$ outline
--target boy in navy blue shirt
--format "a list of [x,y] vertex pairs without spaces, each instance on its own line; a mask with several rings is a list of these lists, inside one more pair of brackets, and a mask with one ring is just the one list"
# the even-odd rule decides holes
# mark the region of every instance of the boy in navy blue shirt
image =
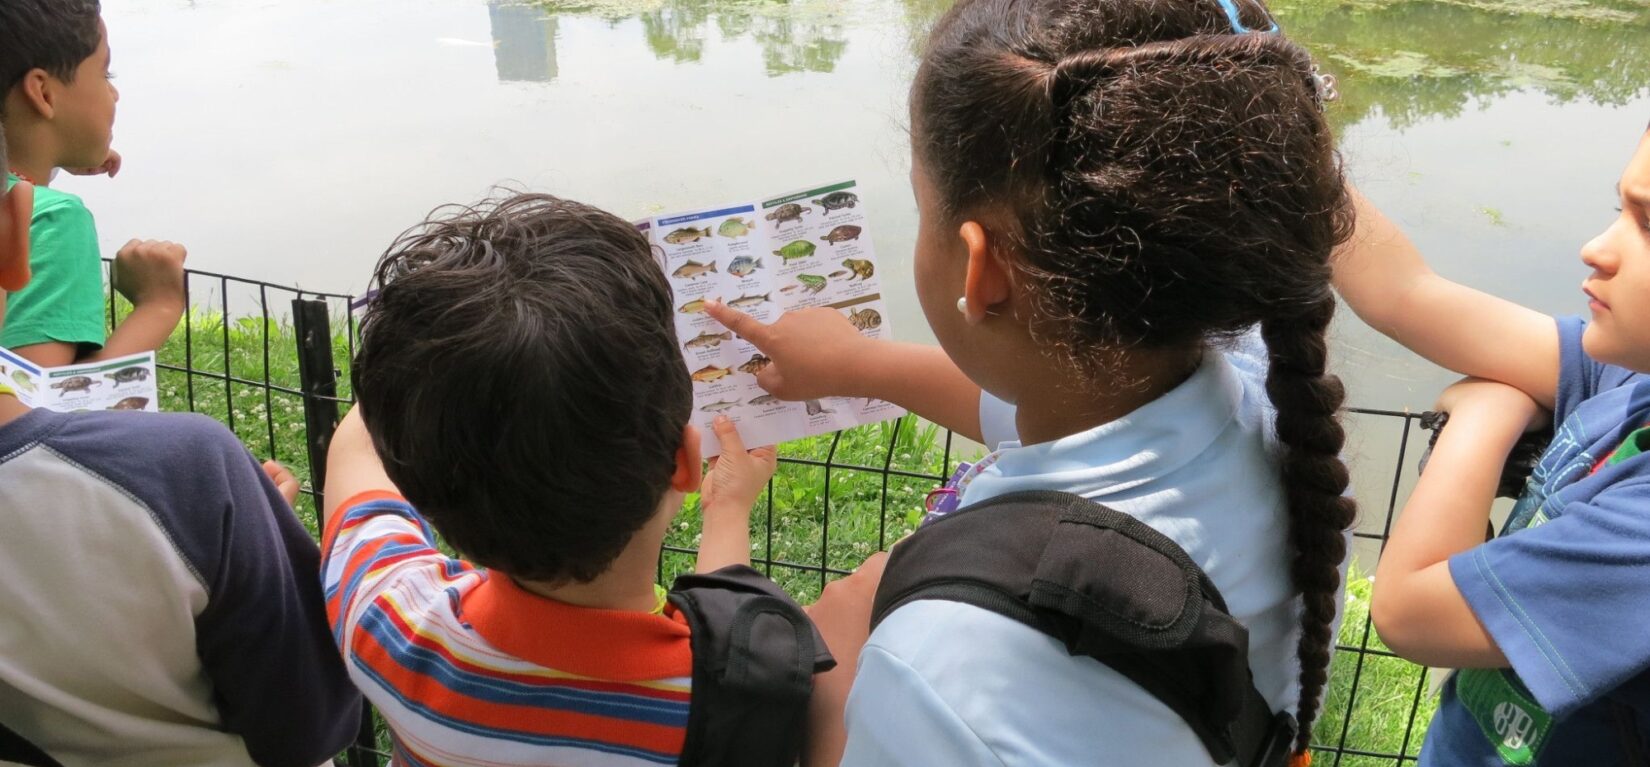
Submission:
[[[1650,221],[1650,137],[1647,133],[1620,182],[1621,214],[1612,226],[1583,248],[1580,259],[1593,271],[1582,285],[1592,317],[1558,320],[1443,279],[1429,270],[1406,238],[1366,202],[1359,202],[1359,232],[1336,266],[1337,288],[1362,319],[1413,350],[1470,378],[1446,390],[1438,406],[1451,417],[1392,534],[1377,570],[1371,615],[1382,638],[1397,654],[1424,665],[1455,668],[1422,749],[1421,765],[1471,766],[1526,765],[1642,765],[1650,751],[1650,430]],[[1485,543],[1483,535],[1503,463],[1525,429],[1544,419],[1548,409],[1556,434],[1499,537]]]

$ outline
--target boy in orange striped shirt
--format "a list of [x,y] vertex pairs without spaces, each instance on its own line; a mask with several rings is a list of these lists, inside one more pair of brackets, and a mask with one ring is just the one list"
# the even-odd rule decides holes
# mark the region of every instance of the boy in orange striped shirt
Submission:
[[[715,425],[724,451],[701,481],[699,435],[689,421],[692,393],[674,330],[669,287],[646,242],[628,223],[588,206],[543,195],[521,195],[437,216],[399,238],[378,265],[380,291],[366,314],[353,380],[360,405],[344,420],[330,448],[323,576],[333,630],[353,679],[389,721],[401,765],[582,765],[598,767],[678,763],[688,736],[694,687],[692,629],[654,581],[663,539],[687,492],[700,490],[705,532],[698,571],[732,567],[749,578],[749,510],[776,467],[772,448],[746,451],[726,418]],[[436,546],[435,530],[466,559],[448,558]],[[789,599],[765,580],[775,599]]]

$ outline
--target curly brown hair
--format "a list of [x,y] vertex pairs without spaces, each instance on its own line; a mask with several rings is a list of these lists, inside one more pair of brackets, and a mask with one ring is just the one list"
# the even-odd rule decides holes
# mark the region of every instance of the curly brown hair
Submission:
[[1272,16],[1255,0],[1238,0],[1230,17],[1217,0],[962,0],[936,23],[912,88],[914,147],[950,218],[975,217],[991,229],[1035,308],[1030,324],[1035,339],[1087,381],[1117,381],[1112,371],[1134,351],[1195,351],[1259,325],[1271,357],[1266,389],[1277,411],[1276,431],[1287,451],[1281,467],[1293,545],[1292,578],[1304,599],[1297,751],[1306,749],[1327,676],[1338,572],[1355,506],[1345,495],[1349,475],[1338,455],[1345,437],[1338,417],[1345,390],[1327,370],[1326,330],[1336,307],[1330,284],[1330,254],[1351,233],[1352,211],[1309,55],[1281,34],[1234,32],[1273,28]]
[[691,411],[692,387],[676,341],[670,289],[647,240],[626,221],[588,205],[540,193],[491,197],[475,206],[446,206],[396,239],[377,264],[379,292],[366,313],[352,370],[352,382],[377,451],[391,480],[453,547],[476,563],[519,578],[549,582],[588,582],[603,573],[642,527],[655,516],[670,483]]

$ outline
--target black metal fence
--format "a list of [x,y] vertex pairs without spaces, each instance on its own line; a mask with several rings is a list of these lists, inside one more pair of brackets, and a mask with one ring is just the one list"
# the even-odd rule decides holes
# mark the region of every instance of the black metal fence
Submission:
[[[193,270],[188,275],[189,312],[158,358],[162,409],[198,411],[221,420],[257,454],[285,462],[306,483],[296,510],[312,531],[319,528],[317,488],[323,487],[327,443],[350,394],[346,370],[353,353],[357,328],[349,295],[301,289]],[[779,470],[753,520],[753,561],[806,603],[831,579],[848,572],[873,551],[884,549],[913,528],[925,494],[980,449],[911,416],[890,423],[868,426],[782,445]],[[1349,417],[1353,440],[1348,444],[1361,510],[1345,617],[1323,712],[1315,729],[1316,765],[1358,767],[1414,763],[1434,703],[1425,670],[1388,653],[1369,626],[1367,577],[1388,534],[1398,502],[1413,481],[1419,414],[1354,408]],[[698,538],[697,509],[690,504],[669,536],[658,570],[662,582],[691,567]],[[381,764],[387,756],[385,731],[366,711],[360,741],[342,757],[352,767]],[[112,291],[109,298],[111,324],[129,309]]]

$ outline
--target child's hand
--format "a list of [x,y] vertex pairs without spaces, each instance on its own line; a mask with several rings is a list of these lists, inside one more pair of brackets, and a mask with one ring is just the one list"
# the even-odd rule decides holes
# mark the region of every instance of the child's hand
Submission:
[[712,511],[731,512],[747,515],[758,496],[775,473],[777,462],[776,451],[772,446],[746,451],[734,423],[725,416],[716,416],[713,427],[723,451],[718,457],[710,459],[710,466],[704,477],[701,488],[701,507],[708,518]]
[[300,483],[290,470],[282,464],[273,460],[263,462],[262,467],[264,472],[276,486],[278,490],[289,506],[294,505],[300,490]]
[[716,416],[713,426],[722,449],[721,455],[711,460],[700,489],[703,532],[696,566],[697,572],[708,573],[730,565],[750,565],[750,513],[757,497],[776,471],[776,451],[771,446],[746,451],[735,426],[726,416]]
[[115,288],[135,306],[150,304],[166,304],[181,309],[185,301],[184,280],[184,263],[188,253],[183,246],[173,242],[135,239],[130,241],[118,251],[114,262],[112,278]]
[[757,348],[773,362],[757,374],[758,385],[776,397],[792,401],[857,394],[852,389],[858,378],[851,364],[863,360],[878,348],[875,341],[864,336],[839,312],[821,306],[786,313],[773,325],[764,325],[749,315],[719,303],[707,303],[706,310],[710,316]]
[[107,175],[112,179],[118,174],[122,166],[122,157],[118,151],[111,149],[108,156],[102,165],[92,168],[63,168],[66,172],[78,176],[88,176]]

